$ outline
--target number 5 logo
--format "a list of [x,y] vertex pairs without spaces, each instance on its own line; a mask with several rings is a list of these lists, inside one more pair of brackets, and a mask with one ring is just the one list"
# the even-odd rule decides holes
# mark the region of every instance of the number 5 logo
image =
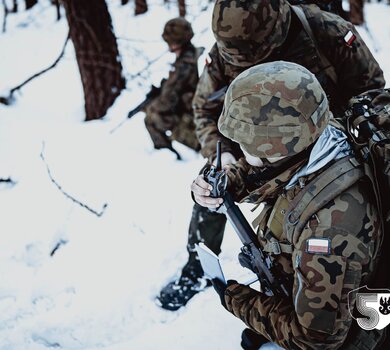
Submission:
[[[376,290],[370,289],[366,286],[353,290],[348,293],[348,307],[351,315],[357,322],[360,327],[366,330],[371,330],[375,328],[380,330],[387,326],[390,322],[390,290]],[[353,312],[355,302],[356,310],[362,317],[354,317]]]

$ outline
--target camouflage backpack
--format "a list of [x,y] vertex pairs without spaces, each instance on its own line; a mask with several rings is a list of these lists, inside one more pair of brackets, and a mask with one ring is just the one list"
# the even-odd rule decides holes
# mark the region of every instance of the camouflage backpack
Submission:
[[[285,217],[284,228],[290,241],[292,236],[301,232],[306,223],[313,214],[324,205],[357,181],[366,176],[370,180],[381,219],[382,232],[384,232],[380,260],[376,274],[370,287],[375,288],[390,288],[390,274],[383,266],[388,266],[386,253],[390,248],[390,112],[390,89],[375,89],[354,97],[349,102],[349,106],[344,115],[333,120],[336,126],[344,130],[354,151],[354,157],[347,157],[339,160],[314,180],[315,186],[306,186],[290,205]],[[311,188],[315,188],[314,192]]]
[[[390,245],[390,199],[389,195],[390,189],[390,89],[374,89],[366,92],[351,99],[349,103],[349,107],[344,116],[340,121],[345,128],[355,152],[355,155],[363,166],[365,175],[369,178],[373,188],[378,209],[380,210],[382,221],[382,229],[384,233],[384,240],[381,251],[385,252],[389,251]],[[375,281],[376,286],[382,288],[386,287],[390,289],[390,274],[384,269],[379,268]],[[382,252],[382,263],[385,256]],[[383,266],[380,262],[379,266]]]
[[[337,161],[322,173],[299,193],[290,204],[286,212],[284,223],[284,229],[289,240],[296,234],[300,234],[310,217],[331,200],[358,181],[364,177],[368,177],[371,183],[378,209],[380,213],[382,229],[384,233],[380,251],[375,253],[379,255],[379,260],[376,273],[369,283],[369,288],[390,289],[390,275],[387,269],[389,262],[388,252],[390,248],[390,109],[390,89],[374,89],[352,98],[349,102],[349,107],[343,116],[332,121],[345,131],[354,150],[354,157],[346,157]],[[366,331],[354,322],[342,350],[385,350],[389,349],[390,338],[386,329]]]
[[348,20],[348,14],[347,12],[343,10],[342,4],[342,0],[289,0],[290,5],[303,5],[314,4],[318,6],[321,10],[333,13],[338,15],[346,20]]

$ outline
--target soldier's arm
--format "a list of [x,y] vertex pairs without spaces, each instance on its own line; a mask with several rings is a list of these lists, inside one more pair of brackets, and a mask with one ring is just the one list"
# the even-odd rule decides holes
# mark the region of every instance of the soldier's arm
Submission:
[[196,59],[192,63],[189,59],[179,59],[175,64],[175,68],[174,72],[170,73],[169,77],[166,81],[163,86],[160,94],[153,102],[153,106],[156,111],[160,113],[172,113],[178,105],[181,96],[186,86],[196,72],[197,68],[196,63]]
[[222,110],[223,104],[223,98],[213,101],[208,101],[210,95],[227,85],[218,63],[216,48],[214,46],[210,53],[212,61],[206,65],[198,83],[193,101],[194,119],[196,127],[196,133],[201,145],[201,151],[202,155],[212,161],[216,153],[216,145],[218,140],[221,140],[223,152],[228,152],[233,153],[232,142],[219,133],[217,124],[219,116]]
[[[314,21],[313,30],[318,38],[320,47],[335,68],[338,76],[338,92],[344,101],[367,90],[384,87],[385,83],[383,72],[372,54],[354,26],[350,23],[331,13],[322,12],[321,20]],[[355,36],[350,46],[347,41],[351,33]]]
[[[225,299],[228,310],[241,319],[250,327],[284,348],[293,349],[336,349],[344,342],[351,324],[352,320],[348,310],[348,292],[359,287],[363,276],[367,277],[368,268],[371,257],[368,251],[372,251],[364,241],[370,241],[378,227],[378,223],[372,219],[373,212],[371,207],[360,202],[351,194],[338,201],[339,208],[324,209],[317,213],[317,217],[313,217],[300,236],[294,239],[294,251],[292,257],[292,264],[294,268],[294,285],[291,299],[267,296],[247,286],[238,284],[228,287],[225,295]],[[330,254],[322,254],[314,253],[316,241],[311,240],[326,237],[330,239]],[[343,224],[346,220],[345,213],[350,219],[346,221],[349,228]],[[307,247],[308,242],[313,243],[312,248]],[[357,208],[367,209],[362,213]],[[370,225],[365,225],[365,221],[371,221]]]

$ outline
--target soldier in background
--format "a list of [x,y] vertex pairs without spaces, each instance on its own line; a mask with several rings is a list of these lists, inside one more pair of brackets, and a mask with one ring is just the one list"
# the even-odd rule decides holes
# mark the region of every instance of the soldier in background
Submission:
[[[209,54],[208,62],[200,78],[193,102],[197,136],[201,144],[201,154],[211,162],[215,160],[217,140],[222,140],[222,165],[233,164],[243,155],[237,144],[221,135],[216,125],[223,106],[223,95],[220,99],[210,98],[216,92],[229,85],[238,74],[257,63],[283,60],[298,63],[314,73],[324,89],[329,99],[331,111],[337,115],[343,112],[350,98],[367,90],[383,87],[385,83],[382,70],[352,24],[331,13],[322,11],[315,5],[292,6],[285,0],[259,0],[243,1],[217,0],[213,12],[212,27],[216,42]],[[186,304],[195,294],[207,286],[195,249],[195,243],[203,242],[218,255],[220,253],[226,220],[225,215],[211,212],[195,203],[189,228],[187,249],[189,257],[179,277],[161,290],[159,297],[162,307],[171,310],[175,310]]]
[[352,24],[357,25],[362,25],[364,22],[364,9],[363,11],[364,4],[364,0],[349,0],[350,9],[349,12],[349,19]]
[[172,139],[198,151],[200,147],[194,131],[195,127],[193,120],[192,104],[191,104],[198,80],[198,71],[197,67],[198,51],[190,41],[194,34],[190,23],[182,17],[172,19],[166,23],[162,36],[167,43],[170,51],[176,54],[176,60],[167,80],[162,85],[160,94],[146,107],[145,125],[152,139],[155,149],[160,149],[167,148],[174,152],[180,160],[180,156],[172,146]]
[[[326,95],[315,76],[302,66],[282,61],[277,61],[258,65],[248,69],[235,78],[227,91],[223,110],[218,122],[220,133],[239,144],[245,156],[227,170],[229,192],[235,200],[258,204],[264,203],[264,208],[256,220],[258,240],[265,254],[271,259],[275,276],[284,275],[289,296],[281,295],[270,296],[248,286],[230,280],[226,286],[222,281],[212,280],[224,307],[267,341],[271,341],[286,349],[378,349],[385,336],[385,329],[368,331],[359,327],[351,315],[355,302],[348,299],[348,292],[371,283],[379,258],[382,239],[381,224],[371,183],[356,160],[346,135],[332,117]],[[200,174],[191,186],[197,204],[212,208],[218,207],[223,199],[209,197],[209,185]],[[250,258],[240,253],[240,264],[253,270]],[[253,350],[259,347],[245,347]]]

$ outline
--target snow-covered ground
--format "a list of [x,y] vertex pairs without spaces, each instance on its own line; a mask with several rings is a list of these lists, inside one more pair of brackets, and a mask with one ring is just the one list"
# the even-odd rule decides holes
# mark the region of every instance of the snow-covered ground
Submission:
[[[155,151],[144,127],[142,112],[113,133],[109,131],[126,117],[127,112],[141,101],[151,83],[157,84],[165,76],[174,57],[168,53],[160,37],[164,22],[177,15],[177,7],[165,8],[161,2],[152,2],[148,14],[134,18],[132,4],[122,7],[118,1],[110,1],[110,8],[127,78],[137,73],[151,60],[162,55],[147,73],[127,82],[128,89],[122,93],[103,121],[84,123],[83,98],[78,70],[71,42],[67,47],[64,57],[57,67],[27,85],[16,97],[15,104],[8,107],[0,104],[0,178],[12,177],[17,183],[14,187],[0,186],[0,350],[85,349],[125,350],[142,349],[230,350],[239,349],[239,339],[243,324],[222,308],[214,291],[210,288],[196,297],[186,307],[176,312],[164,311],[154,304],[154,298],[164,284],[179,271],[186,258],[185,248],[192,205],[188,187],[204,162],[201,156],[179,144],[175,145],[185,160],[179,163],[169,151]],[[50,65],[60,52],[67,34],[66,20],[55,22],[55,9],[43,0],[32,11],[8,16],[6,34],[0,34],[0,95],[41,69]],[[364,27],[359,29],[390,80],[390,6],[372,3],[365,6],[369,32]],[[209,49],[213,41],[210,29],[210,9],[202,13],[201,8],[209,2],[189,1],[189,17],[197,34],[193,42]],[[236,262],[239,242],[230,226],[226,232],[221,258],[228,276],[236,276],[240,269]],[[73,202],[59,191],[52,179],[62,186],[63,190],[97,212],[104,211],[100,217]]]

